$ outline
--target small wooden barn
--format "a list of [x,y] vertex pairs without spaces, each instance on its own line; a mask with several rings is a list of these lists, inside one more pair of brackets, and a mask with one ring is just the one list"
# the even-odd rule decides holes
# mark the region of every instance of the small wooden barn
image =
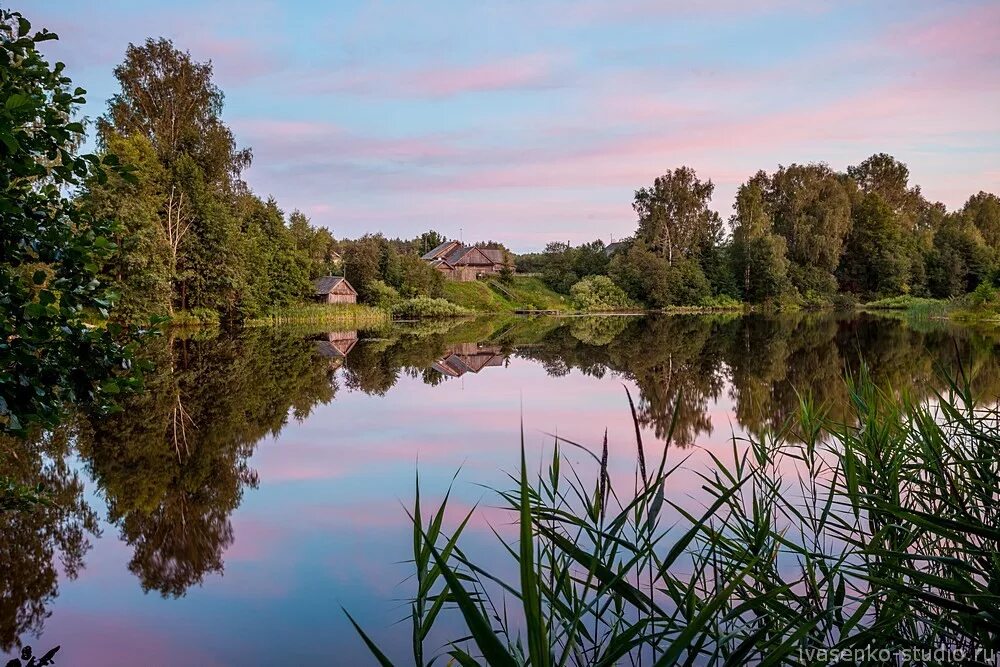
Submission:
[[356,303],[357,299],[357,292],[345,278],[341,276],[324,276],[314,281],[314,295],[316,300],[323,303],[333,304],[338,303]]

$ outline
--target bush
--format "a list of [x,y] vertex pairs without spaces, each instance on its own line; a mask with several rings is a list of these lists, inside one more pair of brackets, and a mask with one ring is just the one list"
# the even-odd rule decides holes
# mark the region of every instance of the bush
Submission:
[[853,294],[847,293],[841,293],[836,295],[832,299],[832,303],[835,310],[842,311],[850,311],[855,310],[858,306],[858,300]]
[[398,291],[393,287],[380,280],[374,280],[369,283],[367,287],[367,295],[370,305],[387,310],[391,310],[401,301],[400,296]]
[[393,315],[397,317],[412,318],[435,317],[458,317],[470,315],[472,311],[440,298],[433,298],[420,296],[398,303],[392,308]]
[[640,242],[634,242],[627,253],[618,253],[612,259],[608,274],[632,299],[644,302],[654,308],[661,308],[681,305],[694,306],[711,295],[710,285],[697,261],[690,259],[678,259],[672,264]]
[[727,294],[720,294],[718,295],[704,298],[700,301],[699,306],[705,308],[716,310],[739,310],[743,309],[745,304],[739,300]]
[[974,308],[981,309],[986,309],[994,307],[997,303],[997,290],[988,282],[984,281],[967,297],[969,305]]
[[634,306],[623,290],[619,287],[607,276],[598,275],[586,278],[575,283],[569,291],[575,308],[588,311],[610,311],[627,309]]

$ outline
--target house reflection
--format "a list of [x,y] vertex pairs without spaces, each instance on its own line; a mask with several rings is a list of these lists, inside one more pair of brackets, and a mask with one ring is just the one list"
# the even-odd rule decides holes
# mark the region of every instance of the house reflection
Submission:
[[503,365],[504,359],[500,345],[472,343],[462,343],[450,347],[447,353],[432,364],[432,368],[442,374],[451,377],[460,377],[468,373],[478,373],[486,367],[498,367]]
[[323,334],[315,339],[315,347],[319,356],[328,359],[331,369],[336,369],[340,367],[346,357],[358,342],[358,330],[336,331]]

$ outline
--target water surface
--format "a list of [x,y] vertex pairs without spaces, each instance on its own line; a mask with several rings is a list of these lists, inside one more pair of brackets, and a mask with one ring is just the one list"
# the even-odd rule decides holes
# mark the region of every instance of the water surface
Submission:
[[[232,334],[170,335],[150,343],[145,353],[157,364],[144,394],[130,398],[116,416],[80,416],[28,444],[3,441],[5,471],[29,483],[45,482],[59,507],[1,517],[4,538],[0,553],[0,654],[28,643],[42,650],[61,644],[59,665],[369,664],[369,657],[339,609],[345,606],[402,664],[407,661],[408,627],[393,624],[405,616],[410,528],[402,505],[410,505],[417,468],[428,503],[442,496],[457,470],[452,520],[478,502],[484,503],[466,534],[465,547],[489,562],[501,560],[490,525],[502,531],[509,521],[486,486],[505,487],[518,461],[522,418],[529,459],[539,464],[558,435],[596,449],[607,429],[613,474],[627,478],[633,471],[637,446],[624,388],[635,398],[646,448],[658,456],[678,404],[671,456],[688,457],[672,488],[675,502],[697,508],[701,500],[696,472],[709,466],[709,451],[725,459],[737,438],[780,426],[807,392],[833,416],[847,415],[844,376],[867,364],[878,381],[917,398],[932,396],[943,372],[966,372],[980,395],[992,399],[1000,393],[999,336],[994,332],[868,316],[798,315],[794,316],[636,317],[486,320],[399,325],[385,332],[248,330]],[[569,455],[585,469],[587,455],[577,452]]]

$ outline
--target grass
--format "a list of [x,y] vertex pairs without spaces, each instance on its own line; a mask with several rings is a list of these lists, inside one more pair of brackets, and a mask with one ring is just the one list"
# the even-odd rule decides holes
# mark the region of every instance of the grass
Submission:
[[521,276],[514,276],[512,284],[502,284],[495,278],[465,282],[445,281],[443,288],[443,297],[449,301],[472,311],[487,313],[499,313],[523,310],[541,310],[562,311],[573,310],[568,298],[553,291],[537,277]]
[[369,306],[358,304],[322,304],[314,303],[295,306],[276,311],[268,315],[247,320],[246,326],[270,326],[292,324],[322,324],[337,327],[362,329],[369,328],[378,328],[389,324],[391,320],[390,315],[387,311]]
[[472,315],[472,311],[444,299],[421,296],[402,301],[394,305],[392,309],[393,316],[400,318],[442,318],[465,317]]
[[[672,497],[689,484],[672,480],[685,463],[668,439],[657,451],[643,443],[634,408],[636,465],[632,488],[615,488],[608,472],[609,444],[596,453],[559,438],[546,471],[529,474],[522,433],[520,465],[509,489],[496,491],[518,530],[516,540],[495,534],[516,575],[505,579],[481,565],[461,545],[462,534],[477,509],[473,507],[450,533],[443,527],[448,494],[435,510],[425,511],[418,477],[412,512],[414,587],[409,616],[414,664],[501,665],[698,665],[873,663],[941,664],[932,651],[949,650],[963,664],[992,664],[988,651],[1000,649],[1000,473],[998,409],[976,405],[965,379],[953,380],[929,403],[914,404],[889,387],[878,387],[864,369],[847,383],[854,411],[849,422],[833,422],[805,396],[797,416],[777,431],[745,441],[732,439],[731,461],[711,451],[712,468],[696,475],[708,498],[702,511],[691,513]],[[442,648],[425,646],[434,622],[450,612],[462,626]],[[355,627],[380,664],[393,664],[356,622]],[[563,457],[563,448],[585,454]]]

